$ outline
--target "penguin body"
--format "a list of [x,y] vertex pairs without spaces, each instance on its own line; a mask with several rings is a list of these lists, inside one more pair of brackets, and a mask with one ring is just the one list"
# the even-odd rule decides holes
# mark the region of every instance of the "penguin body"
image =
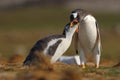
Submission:
[[66,25],[64,29],[63,34],[59,35],[52,35],[44,38],[38,41],[37,42],[32,48],[30,51],[30,52],[23,64],[25,65],[29,65],[33,63],[34,63],[35,60],[37,60],[36,53],[40,54],[43,53],[45,55],[51,56],[51,63],[55,63],[61,56],[69,47],[71,43],[72,39],[72,37],[75,31],[78,27],[78,21],[74,21]]
[[81,23],[79,25],[78,29],[79,28],[78,32],[75,33],[75,46],[76,52],[78,55],[79,49],[79,45],[80,47],[80,63],[81,61],[80,65],[82,65],[82,68],[85,68],[86,58],[85,59],[85,54],[87,54],[94,53],[95,59],[95,67],[98,68],[99,68],[100,59],[101,51],[101,42],[99,28],[96,20],[94,16],[93,16],[88,12],[82,9],[77,9],[73,11],[72,12],[70,16],[70,21],[77,20]]
[[91,53],[91,51],[94,47],[96,42],[97,36],[97,31],[95,21],[96,21],[94,17],[90,15],[89,15],[85,17],[83,21],[80,25],[80,26],[78,34],[81,46],[82,46],[85,51],[85,53]]

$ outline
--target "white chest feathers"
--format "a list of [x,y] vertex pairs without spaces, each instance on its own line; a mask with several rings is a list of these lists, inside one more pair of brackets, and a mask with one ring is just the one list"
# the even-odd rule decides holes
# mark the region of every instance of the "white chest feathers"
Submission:
[[60,56],[64,54],[64,53],[69,47],[71,43],[71,39],[64,38],[66,39],[62,39],[62,41],[57,48],[54,55],[52,56],[51,63],[53,63],[57,61],[60,57]]
[[55,51],[59,51],[57,52],[62,51],[63,54],[69,47],[71,43],[71,39],[64,38],[66,39],[62,39],[62,41],[60,45],[59,45],[57,50]]
[[96,41],[97,35],[96,22],[95,18],[93,16],[89,15],[87,15],[84,19],[82,23],[80,25],[79,30],[79,34],[78,32],[79,36],[78,36],[80,40],[80,44],[81,43],[83,48],[87,50],[90,49],[92,49],[93,48]]

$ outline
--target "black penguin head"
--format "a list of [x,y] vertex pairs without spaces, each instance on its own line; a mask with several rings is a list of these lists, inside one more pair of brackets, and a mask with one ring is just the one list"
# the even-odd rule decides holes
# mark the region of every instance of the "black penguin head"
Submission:
[[72,21],[76,19],[76,21],[77,19],[80,23],[86,15],[87,13],[88,12],[82,9],[75,9],[75,10],[71,12],[70,19],[70,21]]

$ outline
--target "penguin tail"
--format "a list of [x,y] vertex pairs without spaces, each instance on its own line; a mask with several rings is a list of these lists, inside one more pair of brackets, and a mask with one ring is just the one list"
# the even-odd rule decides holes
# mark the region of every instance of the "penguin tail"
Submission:
[[31,65],[32,63],[32,61],[34,57],[33,56],[34,52],[31,51],[27,57],[26,58],[24,62],[23,61],[23,66]]
[[28,60],[28,56],[23,63],[23,66],[26,66],[31,64],[31,60],[29,58]]

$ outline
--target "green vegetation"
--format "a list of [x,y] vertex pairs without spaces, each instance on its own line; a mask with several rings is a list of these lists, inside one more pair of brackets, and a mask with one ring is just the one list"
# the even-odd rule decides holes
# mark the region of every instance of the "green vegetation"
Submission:
[[[49,28],[49,29],[53,27],[57,29],[60,27],[60,29],[69,21],[69,17],[71,10],[66,9],[62,8],[49,8],[33,7],[29,7],[27,8],[18,9],[8,10],[0,11],[0,24],[1,28],[6,29],[4,30],[9,29],[28,29]],[[111,14],[107,13],[93,13],[94,15],[97,19],[101,27],[102,26],[104,28],[109,27],[109,28],[115,25],[119,24],[120,20],[120,14],[118,13],[113,13],[115,14],[109,13]]]
[[107,28],[108,29],[113,27],[117,25],[120,25],[120,13],[96,13],[95,16],[99,23],[100,27],[104,28],[102,29]]

